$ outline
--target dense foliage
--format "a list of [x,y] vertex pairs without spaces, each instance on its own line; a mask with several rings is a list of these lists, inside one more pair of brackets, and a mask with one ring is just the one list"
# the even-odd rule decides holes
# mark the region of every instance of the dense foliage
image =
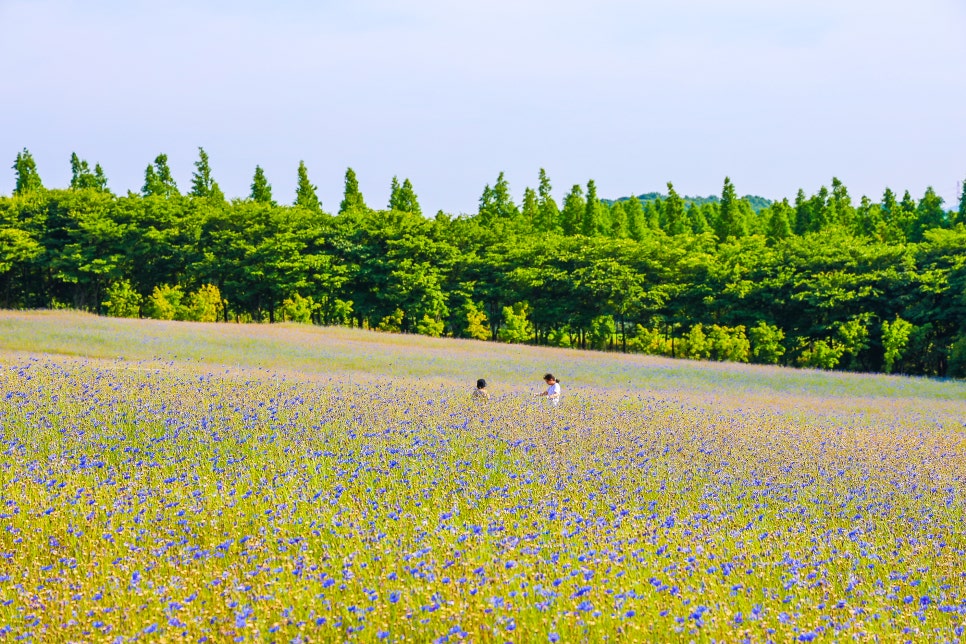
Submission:
[[72,156],[73,177],[69,189],[45,189],[31,154],[25,149],[13,164],[17,177],[14,194],[0,199],[0,305],[9,308],[73,307],[110,315],[196,320],[290,321],[361,326],[392,331],[651,353],[669,356],[962,377],[966,369],[966,189],[956,210],[948,210],[930,187],[919,200],[887,190],[877,203],[863,196],[857,206],[838,179],[809,197],[801,189],[793,202],[741,198],[726,177],[720,198],[682,198],[668,182],[668,194],[611,201],[599,199],[594,182],[573,186],[558,205],[545,172],[517,205],[503,174],[484,189],[475,215],[423,217],[412,183],[394,178],[387,209],[367,206],[351,167],[346,173],[344,197],[335,215],[325,212],[301,162],[294,205],[278,204],[263,170],[256,167],[249,198],[227,200],[212,177],[207,155],[200,149],[190,193],[180,193],[163,154],[147,167],[141,193],[112,194],[102,169]]

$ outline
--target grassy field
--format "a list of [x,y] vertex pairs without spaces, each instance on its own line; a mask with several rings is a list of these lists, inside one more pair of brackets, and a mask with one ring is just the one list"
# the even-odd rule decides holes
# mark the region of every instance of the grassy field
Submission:
[[[4,312],[0,314],[0,640],[81,641],[623,641],[960,640],[966,617],[964,497],[966,479],[966,383],[705,363],[295,326],[217,325],[107,319],[72,313]],[[533,396],[547,370],[561,377],[565,396],[559,409],[544,409]],[[491,382],[492,402],[475,405],[468,394],[478,376]]]

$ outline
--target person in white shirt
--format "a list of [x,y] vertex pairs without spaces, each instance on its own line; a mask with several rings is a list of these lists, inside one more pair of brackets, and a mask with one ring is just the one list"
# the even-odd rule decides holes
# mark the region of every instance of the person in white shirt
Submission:
[[555,408],[559,403],[561,390],[559,381],[555,378],[554,374],[546,373],[543,380],[547,383],[548,387],[546,391],[537,393],[536,396],[546,396],[548,403]]

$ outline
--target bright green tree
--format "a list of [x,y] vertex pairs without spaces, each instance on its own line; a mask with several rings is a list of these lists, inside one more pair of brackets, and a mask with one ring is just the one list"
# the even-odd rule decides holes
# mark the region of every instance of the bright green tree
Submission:
[[916,222],[911,240],[915,242],[922,241],[924,232],[931,229],[945,227],[947,222],[946,212],[943,206],[943,199],[935,193],[933,188],[929,186],[919,203],[916,210]]
[[695,203],[691,203],[687,211],[687,215],[690,227],[694,233],[699,235],[710,231],[710,226],[707,212],[714,207],[713,203],[704,204],[699,206]]
[[393,312],[381,319],[377,326],[377,330],[385,332],[399,333],[402,329],[402,325],[405,314],[403,310],[397,307]]
[[411,182],[408,178],[404,179],[403,183],[399,184],[398,179],[394,176],[392,180],[389,204],[389,209],[393,210],[421,215],[421,208]]
[[729,177],[725,177],[720,203],[718,217],[715,228],[715,233],[720,241],[724,241],[729,237],[744,237],[747,233],[747,223],[734,187]]
[[213,178],[208,154],[202,147],[198,147],[199,158],[195,163],[195,170],[192,175],[192,189],[190,193],[193,197],[209,199],[216,203],[224,203],[225,197],[217,183]]
[[94,174],[95,182],[95,188],[105,192],[109,190],[106,176],[100,164],[95,162]]
[[808,200],[803,189],[799,188],[797,192],[794,204],[794,211],[793,232],[797,235],[803,235],[811,229],[811,215]]
[[343,214],[350,211],[356,211],[362,213],[368,210],[361,192],[355,171],[350,167],[348,167],[345,174],[344,185],[344,195],[339,208],[339,214]]
[[106,299],[102,304],[106,315],[111,317],[138,318],[142,302],[142,297],[132,286],[128,280],[122,279],[111,284],[106,290]]
[[773,203],[767,210],[767,226],[766,235],[770,242],[775,243],[787,238],[792,234],[791,219],[794,214],[794,211],[789,204],[786,198],[782,201]]
[[565,199],[560,218],[561,222],[562,231],[564,235],[571,236],[575,235],[581,232],[581,227],[583,218],[586,208],[586,203],[583,197],[582,189],[580,185],[575,184],[570,192]]
[[762,320],[749,330],[749,336],[751,343],[751,354],[754,362],[766,364],[777,364],[786,351],[783,343],[785,336],[784,332],[776,326],[770,325]]
[[610,223],[609,236],[616,239],[620,239],[628,237],[628,232],[627,219],[623,202],[617,201],[610,206]]
[[826,370],[834,369],[845,352],[845,347],[840,343],[834,340],[827,340],[821,339],[806,343],[797,361],[801,366]]
[[539,203],[537,193],[533,188],[527,187],[524,192],[524,196],[521,208],[521,215],[528,232],[537,232],[537,226],[540,217],[539,208]]
[[72,153],[71,158],[71,166],[72,176],[70,184],[70,189],[85,189],[106,190],[106,179],[99,165],[95,166],[95,171],[91,171],[87,162],[79,158],[76,153]]
[[184,311],[184,319],[199,322],[215,322],[219,319],[225,304],[217,286],[210,284],[204,284],[189,295]]
[[480,308],[471,300],[467,300],[466,304],[462,307],[461,311],[466,323],[464,337],[480,340],[486,340],[491,338],[491,331],[487,324],[487,318],[485,312]]
[[13,194],[18,195],[23,195],[42,190],[43,188],[42,182],[37,169],[36,163],[30,152],[25,147],[22,152],[17,155],[13,168],[16,174],[16,182]]
[[162,284],[155,287],[145,303],[145,312],[148,317],[161,320],[177,320],[184,319],[184,293],[181,287],[177,285]]
[[901,358],[909,342],[910,335],[914,327],[911,323],[897,316],[891,324],[888,320],[882,321],[882,344],[884,351],[884,362],[883,369],[885,373],[892,373],[896,364]]
[[668,196],[664,203],[664,209],[665,229],[668,235],[680,235],[691,231],[686,216],[684,202],[675,190],[671,181],[667,182]]
[[321,212],[321,204],[317,194],[317,187],[310,182],[304,161],[300,160],[297,175],[296,197],[294,205],[302,207],[315,212]]
[[558,206],[552,195],[552,186],[545,170],[542,167],[539,172],[538,201],[538,208],[539,216],[535,225],[535,229],[540,232],[551,232],[560,229],[559,217],[560,213]]
[[850,229],[854,224],[856,214],[850,196],[846,187],[837,177],[832,177],[832,190],[828,201],[829,215],[829,220],[833,223],[843,226]]
[[588,338],[591,348],[598,350],[605,350],[613,347],[614,339],[617,333],[616,323],[613,316],[609,315],[601,315],[593,318],[590,323],[590,327],[588,331]]
[[850,355],[849,369],[856,369],[859,365],[859,355],[868,348],[869,344],[868,315],[860,315],[841,324],[838,328],[837,333],[841,341],[843,349],[843,355]]
[[632,195],[622,206],[626,220],[627,232],[629,237],[634,240],[639,242],[643,240],[646,228],[646,224],[644,220],[644,210],[641,202],[639,198]]
[[260,166],[256,165],[251,186],[250,199],[257,203],[274,204],[272,193],[272,188],[267,179],[264,171]]
[[748,362],[750,353],[750,343],[746,335],[746,330],[744,326],[729,327],[717,325],[711,325],[707,335],[707,340],[711,347],[711,356],[713,360],[735,362]]
[[142,189],[142,194],[145,196],[172,197],[180,194],[171,173],[168,163],[168,158],[166,154],[159,154],[154,161],[153,165],[148,165],[145,171],[145,180]]
[[533,327],[529,319],[529,305],[524,302],[518,302],[511,306],[507,306],[503,308],[503,323],[498,332],[498,337],[500,341],[508,343],[524,343],[530,340],[533,335]]
[[595,181],[591,179],[587,185],[587,193],[582,221],[580,231],[585,237],[593,237],[601,234],[607,232],[607,228],[603,210],[603,205],[600,201],[597,194]]
[[500,172],[496,182],[492,188],[488,184],[484,189],[479,202],[479,215],[484,225],[490,225],[499,221],[511,221],[517,218],[520,213],[511,196],[509,185],[504,172]]
[[689,359],[706,360],[711,357],[712,345],[704,331],[703,325],[699,323],[691,327],[683,342],[682,354]]
[[424,314],[422,318],[416,323],[416,333],[422,335],[433,337],[440,337],[443,335],[445,324],[442,320],[435,319],[428,314]]
[[311,324],[314,314],[318,307],[311,297],[303,297],[299,293],[295,293],[289,298],[284,299],[280,310],[280,314],[283,321],[289,321],[300,324]]
[[881,239],[884,226],[881,207],[877,204],[873,203],[868,197],[863,195],[860,201],[860,205],[856,208],[855,223],[853,229],[854,233],[863,237],[870,238]]

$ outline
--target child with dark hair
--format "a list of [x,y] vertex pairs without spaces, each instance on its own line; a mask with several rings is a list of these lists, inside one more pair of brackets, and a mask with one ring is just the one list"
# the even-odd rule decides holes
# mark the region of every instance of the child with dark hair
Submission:
[[486,389],[487,385],[485,379],[477,379],[476,388],[472,393],[474,399],[481,401],[489,400],[489,394]]
[[536,394],[538,396],[546,396],[548,403],[555,408],[559,403],[561,390],[560,383],[552,373],[546,373],[543,379],[548,386],[547,390]]

